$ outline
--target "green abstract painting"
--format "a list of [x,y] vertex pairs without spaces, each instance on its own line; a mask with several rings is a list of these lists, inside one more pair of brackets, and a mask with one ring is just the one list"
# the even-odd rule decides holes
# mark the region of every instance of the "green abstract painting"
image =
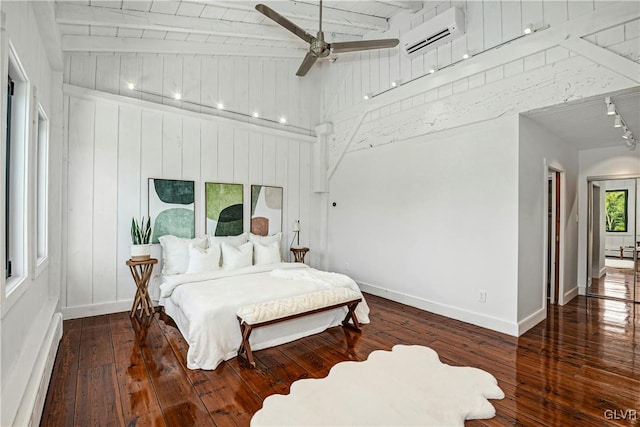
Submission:
[[242,234],[243,230],[243,184],[211,183],[207,182],[205,185],[205,195],[206,233],[210,235],[219,236],[233,236]]
[[173,180],[149,178],[149,216],[152,220],[153,228],[152,243],[158,243],[158,238],[164,235],[174,235],[178,237],[189,238],[195,237],[195,200],[194,181]]

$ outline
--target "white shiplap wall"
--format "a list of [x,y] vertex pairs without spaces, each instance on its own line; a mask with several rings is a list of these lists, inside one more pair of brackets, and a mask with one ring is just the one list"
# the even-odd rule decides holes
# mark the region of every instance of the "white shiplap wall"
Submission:
[[[524,27],[532,23],[536,29],[545,26],[557,27],[569,20],[573,20],[591,12],[608,6],[606,2],[584,0],[576,1],[549,0],[503,1],[489,0],[467,1],[441,1],[435,6],[426,1],[425,8],[415,14],[404,12],[392,18],[390,34],[401,37],[404,33],[454,6],[465,11],[466,34],[443,46],[412,59],[402,53],[400,49],[364,52],[359,54],[341,55],[335,63],[323,65],[323,82],[322,113],[325,118],[336,119],[336,114],[354,105],[361,104],[365,93],[376,94],[389,89],[392,81],[408,82],[427,74],[430,67],[434,65],[441,69],[459,61],[466,50],[474,55],[520,36]],[[632,33],[638,22],[630,25],[626,33]],[[621,48],[629,49],[629,45],[615,45]],[[634,44],[630,35],[626,43]]]
[[[65,83],[96,90],[179,107],[192,111],[219,114],[215,109],[193,105],[188,102],[214,107],[221,101],[227,110],[249,115],[256,111],[264,118],[277,121],[281,117],[286,117],[289,125],[309,130],[317,124],[319,105],[315,100],[318,90],[319,75],[302,78],[294,76],[300,61],[296,59],[274,59],[172,55],[78,55],[65,56]],[[134,84],[146,93],[128,90],[128,83]],[[177,101],[172,98],[179,92],[184,102]]]
[[[250,65],[246,60],[230,59],[230,64],[219,61],[220,68],[232,68],[216,75],[226,83],[215,83],[215,75],[207,73],[212,78],[175,79],[192,69],[188,61],[205,61],[199,58],[73,56],[66,59],[66,80],[70,82],[65,99],[68,120],[67,251],[67,280],[61,302],[66,318],[126,309],[134,294],[135,286],[125,262],[129,257],[129,224],[132,216],[148,215],[148,178],[155,177],[196,181],[196,235],[204,235],[204,182],[244,183],[245,230],[249,231],[250,189],[251,184],[282,186],[284,191],[283,228],[283,256],[287,257],[293,220],[299,219],[308,231],[316,221],[312,206],[310,171],[312,138],[299,136],[282,128],[278,131],[212,117],[208,111],[187,111],[186,105],[129,91],[125,83],[132,80],[138,85],[152,85],[155,92],[168,94],[179,87],[185,99],[198,99],[215,104],[218,98],[207,89],[214,86],[225,93],[225,106],[249,112],[249,98],[263,98],[261,114],[265,115],[280,111],[293,111],[287,117],[290,123],[310,128],[311,118],[309,110],[297,107],[304,95],[297,92],[309,88],[294,79],[292,85],[285,84],[294,74],[280,76],[275,70],[287,68],[270,61],[256,61],[260,65],[272,70],[255,78],[232,78],[236,64]],[[149,62],[160,63],[133,78],[129,71]],[[313,247],[312,236],[310,232],[301,234],[301,244]],[[157,296],[157,282],[160,269],[154,270],[153,297]],[[309,253],[308,263],[313,263],[316,254]],[[253,88],[260,93],[249,96]],[[155,248],[155,256],[160,257],[159,248]],[[286,93],[284,98],[275,93]]]

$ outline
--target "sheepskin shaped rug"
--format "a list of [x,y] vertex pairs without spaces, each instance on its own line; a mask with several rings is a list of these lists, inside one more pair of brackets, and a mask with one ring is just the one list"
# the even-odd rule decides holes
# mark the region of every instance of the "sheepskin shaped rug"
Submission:
[[341,362],[332,368],[327,377],[320,379],[302,379],[293,383],[288,395],[273,395],[266,398],[262,407],[251,420],[251,426],[463,426],[465,419],[488,419],[495,416],[495,407],[486,399],[502,399],[504,395],[493,375],[474,367],[456,367],[441,363],[435,350],[422,346],[395,345],[391,351],[378,350],[371,353],[365,362]]

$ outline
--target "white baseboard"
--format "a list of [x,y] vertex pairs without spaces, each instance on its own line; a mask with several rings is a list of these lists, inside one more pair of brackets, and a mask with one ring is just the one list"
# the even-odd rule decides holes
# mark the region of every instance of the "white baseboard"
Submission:
[[[8,379],[3,385],[1,425],[30,426],[39,424],[47,393],[59,342],[62,336],[62,315],[55,312],[56,301],[51,305],[45,307],[38,317],[24,347],[23,357],[19,358]],[[44,329],[42,325],[48,323],[48,328]],[[37,330],[44,331],[37,334]]]
[[448,305],[443,304],[408,295],[398,292],[362,282],[357,282],[362,291],[394,301],[434,313],[503,333],[514,336],[518,335],[519,325],[502,319]]
[[564,293],[563,302],[562,300],[561,305],[565,305],[566,304],[579,295],[579,287],[577,286],[572,289]]
[[520,336],[535,326],[546,318],[546,314],[547,312],[546,307],[543,307],[518,323],[518,336]]
[[130,310],[134,300],[124,300],[122,301],[110,302],[106,303],[71,307],[66,307],[61,309],[64,320],[86,317],[108,314]]

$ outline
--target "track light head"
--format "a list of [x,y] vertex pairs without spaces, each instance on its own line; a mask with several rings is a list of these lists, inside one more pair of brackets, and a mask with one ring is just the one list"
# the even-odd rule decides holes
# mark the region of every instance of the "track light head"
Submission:
[[606,97],[605,100],[605,102],[607,106],[607,115],[615,115],[616,113],[616,109],[615,105],[612,101],[610,97]]
[[615,128],[619,128],[622,127],[622,120],[619,114],[616,114],[614,122],[614,126]]
[[623,138],[628,140],[633,138],[632,131],[627,129],[623,135]]

